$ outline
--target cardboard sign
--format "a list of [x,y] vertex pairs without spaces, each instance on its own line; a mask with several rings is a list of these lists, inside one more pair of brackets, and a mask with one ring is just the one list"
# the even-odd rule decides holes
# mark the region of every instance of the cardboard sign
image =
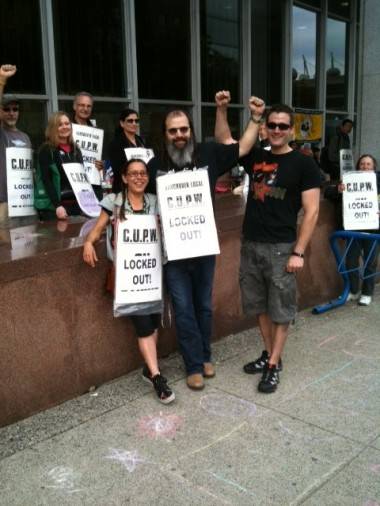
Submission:
[[371,230],[378,229],[379,225],[377,184],[375,172],[367,171],[357,171],[343,174],[343,183],[345,186],[343,193],[343,221],[345,230]]
[[196,170],[192,171],[182,171],[161,176],[157,178],[157,189],[163,232],[163,238],[168,260],[174,260],[219,254],[220,251],[210,191],[208,172],[204,170]]
[[88,177],[83,166],[78,163],[70,163],[66,164],[61,164],[64,170],[70,183],[78,203],[83,213],[92,218],[99,216],[101,209],[99,203],[93,190]]
[[8,197],[8,213],[9,217],[14,217],[32,215],[36,214],[34,207],[34,193],[33,170],[33,165],[32,150],[29,148],[7,147],[6,152],[7,185]]
[[146,164],[154,157],[154,153],[152,149],[148,149],[140,147],[136,147],[138,148],[125,148],[124,150],[126,157],[127,160],[136,159],[142,160]]
[[342,149],[339,151],[340,161],[340,173],[341,179],[342,179],[344,173],[355,171],[355,169],[352,150],[350,149]]
[[103,130],[84,125],[72,124],[73,136],[75,142],[80,149],[82,154],[84,166],[89,179],[90,183],[94,185],[101,185],[101,178],[100,173],[96,168],[94,162],[102,159],[102,155],[104,132]]
[[133,304],[162,300],[162,267],[160,234],[156,215],[128,215],[125,221],[119,221],[117,225],[116,254],[115,264],[116,268],[115,304]]

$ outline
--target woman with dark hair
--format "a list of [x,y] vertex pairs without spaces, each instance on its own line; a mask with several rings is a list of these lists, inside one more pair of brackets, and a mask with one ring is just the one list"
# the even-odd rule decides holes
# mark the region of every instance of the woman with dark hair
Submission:
[[146,147],[143,140],[137,133],[139,126],[139,119],[137,111],[129,108],[126,108],[121,111],[119,118],[119,124],[116,130],[114,138],[110,143],[108,152],[113,174],[113,183],[112,192],[116,193],[120,192],[122,187],[121,174],[121,168],[125,163],[127,158],[124,150],[127,148]]
[[[379,253],[379,247],[378,243],[371,254],[371,249],[373,244],[371,240],[354,239],[347,253],[346,260],[346,269],[353,272],[348,273],[350,284],[350,292],[346,301],[358,301],[358,305],[367,306],[371,304],[375,283],[375,275]],[[356,166],[356,170],[361,171],[371,171],[376,172],[377,182],[377,191],[380,196],[380,175],[377,171],[377,161],[371,154],[364,154],[359,157]],[[345,190],[345,186],[342,182],[338,184],[329,186],[326,190],[325,197],[336,201],[342,213],[342,194]],[[360,256],[367,264],[364,271],[362,286],[360,291],[360,281],[359,274]],[[379,228],[375,230],[366,230],[366,232],[379,234]]]
[[[149,179],[147,165],[141,160],[132,159],[129,161],[125,161],[121,169],[121,177],[122,185],[121,192],[117,194],[112,193],[106,196],[100,204],[102,209],[96,224],[84,242],[83,260],[93,268],[98,260],[94,246],[95,242],[99,240],[103,231],[113,218],[127,219],[127,214],[158,214],[158,209],[156,196],[145,192]],[[160,402],[167,404],[175,400],[175,395],[167,384],[167,380],[160,374],[157,357],[157,349],[158,327],[160,318],[160,314],[136,314],[130,316],[138,337],[138,346],[146,364],[143,370],[143,379],[153,386]]]
[[81,211],[77,202],[69,181],[63,168],[63,164],[68,163],[83,163],[82,155],[80,150],[73,141],[71,121],[65,112],[60,111],[53,114],[49,119],[45,134],[46,140],[39,150],[36,175],[34,205],[38,212],[41,219],[66,219],[70,215],[79,215]]

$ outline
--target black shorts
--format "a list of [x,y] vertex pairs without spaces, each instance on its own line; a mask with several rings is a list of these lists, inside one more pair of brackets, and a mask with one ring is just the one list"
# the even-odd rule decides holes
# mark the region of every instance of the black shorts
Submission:
[[149,315],[131,315],[130,318],[135,328],[138,337],[141,338],[150,336],[158,328],[160,321],[161,314],[153,314]]

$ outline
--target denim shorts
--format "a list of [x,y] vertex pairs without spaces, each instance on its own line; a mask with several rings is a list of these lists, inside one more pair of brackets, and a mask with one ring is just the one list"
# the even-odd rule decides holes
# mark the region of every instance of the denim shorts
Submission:
[[285,270],[288,259],[294,247],[293,243],[264,243],[249,241],[243,241],[241,249],[240,282],[243,310],[245,314],[256,315],[266,313],[274,323],[282,324],[289,323],[294,320],[297,308],[296,280],[294,273],[289,273]]

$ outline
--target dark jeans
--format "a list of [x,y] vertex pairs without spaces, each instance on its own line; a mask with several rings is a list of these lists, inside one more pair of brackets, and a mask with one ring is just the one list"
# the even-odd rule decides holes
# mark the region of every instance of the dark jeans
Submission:
[[[359,267],[359,261],[361,254],[363,257],[363,263],[366,262],[368,255],[373,244],[373,241],[369,240],[354,240],[351,245],[346,257],[346,266],[347,270],[354,269]],[[377,263],[379,252],[379,245],[377,244],[364,272],[364,277],[362,285],[362,294],[372,296],[374,291],[375,280],[375,276],[367,277],[376,272]],[[359,271],[357,270],[349,273],[350,289],[351,293],[355,294],[359,292],[360,286]]]
[[176,330],[179,345],[185,364],[187,374],[203,373],[203,363],[211,361],[211,353],[210,340],[212,329],[212,291],[215,267],[215,255],[168,262],[164,268],[166,282],[173,306],[175,316]]

